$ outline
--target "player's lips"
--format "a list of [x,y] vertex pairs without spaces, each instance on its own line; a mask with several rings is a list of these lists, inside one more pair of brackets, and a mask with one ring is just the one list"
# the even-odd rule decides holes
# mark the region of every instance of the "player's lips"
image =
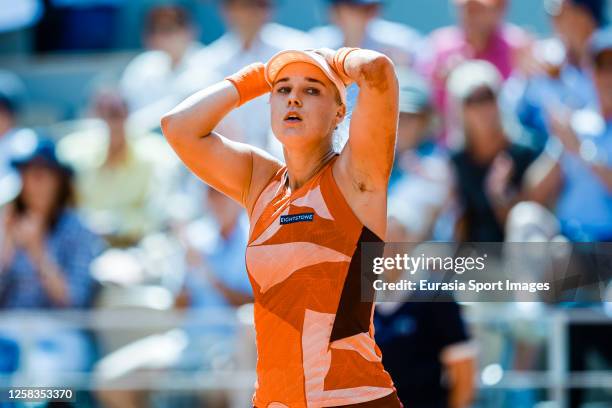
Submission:
[[297,123],[302,122],[302,118],[300,114],[294,111],[289,111],[285,116],[283,120],[286,122],[291,123]]

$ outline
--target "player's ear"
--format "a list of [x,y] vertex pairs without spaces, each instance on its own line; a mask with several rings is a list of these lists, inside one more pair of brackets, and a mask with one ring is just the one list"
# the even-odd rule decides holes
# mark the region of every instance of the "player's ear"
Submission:
[[336,125],[337,125],[342,122],[346,114],[346,105],[344,104],[340,104],[337,109],[336,114]]

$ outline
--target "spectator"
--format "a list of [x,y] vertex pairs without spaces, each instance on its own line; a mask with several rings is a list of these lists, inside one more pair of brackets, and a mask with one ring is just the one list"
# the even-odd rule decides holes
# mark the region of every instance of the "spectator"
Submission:
[[234,256],[246,247],[246,240],[248,236],[248,221],[239,205],[214,189],[208,188],[206,208],[210,210],[213,220],[204,218],[191,224],[185,232],[184,241],[187,251],[187,262],[193,274],[187,275],[185,286],[185,294],[189,299],[189,303],[192,307],[203,308],[238,306],[252,301],[251,289],[244,264],[244,258]]
[[[553,118],[552,125],[554,137],[550,138],[547,147],[530,172],[529,196],[535,203],[523,203],[515,214],[521,214],[545,211],[539,206],[548,206],[553,208],[559,224],[553,229],[575,242],[612,241],[612,44],[612,28],[606,28],[597,32],[590,43],[591,61],[594,66],[594,82],[599,102],[588,109],[574,112],[569,120],[559,117]],[[509,224],[519,226],[518,220]],[[546,217],[537,217],[542,221]]]
[[[555,116],[551,121],[553,132],[544,152],[530,170],[529,197],[533,201],[520,203],[511,211],[508,222],[510,240],[536,233],[546,240],[559,240],[559,234],[576,243],[593,242],[612,242],[612,27],[599,29],[590,40],[589,54],[593,69],[594,82],[598,97],[598,103],[586,109],[573,112],[569,121]],[[609,370],[612,365],[612,354],[607,340],[612,336],[612,325],[586,322],[574,322],[569,327],[569,371],[574,372],[583,372],[589,369],[592,355],[599,355],[598,370]],[[574,262],[559,262],[568,271],[566,276],[580,276],[586,281],[602,271],[602,265],[609,265],[609,254],[597,250],[597,245],[578,245],[573,246],[572,257]],[[582,407],[587,402],[586,393],[581,388],[572,388],[570,392],[569,404],[571,408]],[[572,302],[565,305],[571,307],[585,306],[577,302]],[[554,216],[545,206],[553,208]]]
[[401,24],[384,20],[379,17],[383,0],[329,0],[331,4],[330,15],[333,25],[315,28],[310,32],[317,47],[325,47],[336,49],[344,46],[349,47],[360,47],[375,50],[383,53],[393,60],[396,66],[410,67],[414,62],[421,43],[421,36],[414,30]]
[[126,68],[121,79],[121,89],[127,100],[133,118],[138,126],[150,129],[158,126],[160,116],[181,100],[205,85],[211,80],[203,68],[199,67],[201,73],[197,76],[187,74],[191,59],[202,47],[195,39],[195,29],[186,10],[177,5],[155,6],[148,13],[144,27],[144,42],[148,50],[134,58]]
[[[168,342],[168,336],[155,336],[137,341],[109,355],[100,362],[97,371],[98,378],[103,381],[121,380],[126,378],[113,378],[112,373],[121,372],[128,375],[136,370],[159,368],[194,371],[215,369],[231,361],[235,353],[236,332],[233,317],[236,308],[252,301],[252,293],[246,269],[244,257],[235,256],[246,248],[249,227],[246,215],[240,206],[214,189],[209,189],[205,206],[213,217],[205,217],[179,230],[178,234],[185,247],[187,274],[180,302],[197,311],[199,316],[222,316],[213,324],[185,326],[186,342]],[[99,394],[106,407],[134,407],[141,396],[133,391],[104,391]],[[177,345],[177,350],[173,347],[151,346],[158,341]]]
[[145,235],[159,229],[162,225],[167,214],[161,202],[167,198],[174,182],[173,178],[177,169],[175,160],[171,151],[158,136],[133,130],[126,125],[128,110],[126,102],[115,89],[102,89],[95,94],[93,103],[96,116],[103,121],[103,126],[79,132],[66,136],[59,144],[59,153],[77,169],[77,192],[79,207],[92,229],[107,237],[112,245],[119,246],[133,245]]
[[57,160],[54,143],[42,138],[29,155],[14,160],[13,165],[19,169],[23,184],[22,191],[11,205],[5,217],[2,259],[2,307],[86,307],[91,299],[93,285],[88,268],[90,263],[101,247],[101,241],[82,225],[72,210],[72,170]]
[[31,148],[35,141],[35,136],[33,132],[27,129],[21,129],[17,127],[17,117],[24,94],[24,86],[20,79],[11,72],[0,70],[0,207],[10,201],[19,193],[20,183],[18,176],[10,164],[12,156],[24,150],[26,151]]
[[[222,0],[222,13],[229,31],[220,38],[199,52],[195,60],[194,70],[201,71],[203,66],[216,71],[224,77],[232,74],[246,65],[256,62],[267,61],[276,53],[285,49],[301,49],[312,48],[309,36],[300,31],[274,23],[269,22],[273,7],[273,0]],[[269,144],[270,114],[266,96],[239,108],[230,114],[226,120],[231,122],[234,128],[229,135],[232,139],[249,143],[261,148],[267,148]]]
[[[85,308],[91,303],[94,292],[94,284],[89,268],[94,258],[99,255],[103,247],[102,241],[83,226],[71,208],[72,198],[72,170],[57,159],[54,144],[47,139],[39,139],[33,151],[13,161],[22,178],[23,188],[6,212],[2,227],[4,237],[0,246],[0,309],[42,309]],[[26,367],[29,361],[25,358],[21,366],[37,378],[43,371],[50,375],[59,370],[83,370],[87,368],[90,355],[87,341],[82,333],[68,330],[58,330],[49,322],[43,319],[36,327],[25,332],[4,327],[0,335],[22,343],[26,337],[34,347],[30,351],[36,359],[36,367]]]
[[451,71],[463,61],[471,59],[481,59],[489,62],[497,68],[504,80],[510,76],[514,69],[518,67],[522,57],[530,45],[529,37],[520,27],[503,22],[508,0],[452,0],[458,7],[460,25],[442,28],[435,31],[429,37],[427,48],[429,54],[425,56],[421,67],[433,86],[435,107],[446,116],[447,110],[446,81]]
[[[424,408],[463,408],[469,406],[475,392],[474,380],[476,372],[476,347],[470,340],[459,305],[450,298],[448,294],[402,291],[386,293],[385,301],[376,304],[374,317],[376,340],[380,347],[383,357],[383,365],[392,377],[400,399],[405,407]],[[413,280],[409,271],[395,269],[386,271],[384,279],[388,282],[399,282],[403,279]],[[418,251],[427,251],[428,247],[422,247]]]
[[493,65],[485,61],[470,61],[462,64],[452,72],[448,82],[449,96],[453,98],[454,127],[453,141],[457,147],[451,158],[455,169],[457,194],[462,210],[456,233],[459,241],[480,242],[498,242],[504,239],[504,226],[508,212],[513,205],[522,199],[522,184],[526,169],[536,157],[536,151],[513,141],[519,139],[516,135],[517,131],[509,127],[505,127],[497,101],[503,78]]
[[389,185],[389,204],[390,230],[398,230],[400,235],[394,241],[409,242],[418,242],[431,239],[437,219],[449,200],[451,183],[451,171],[447,156],[435,142],[432,121],[434,113],[432,104],[430,88],[423,78],[409,71],[400,71],[398,75],[400,86],[400,110],[396,156]]
[[598,100],[591,78],[591,67],[589,55],[589,39],[597,28],[605,24],[606,0],[546,0],[545,5],[546,10],[551,17],[557,38],[539,42],[534,49],[539,62],[533,74],[512,84],[508,92],[517,95],[516,109],[519,118],[524,125],[533,130],[538,137],[535,143],[539,149],[543,148],[550,130],[548,117],[553,110],[575,110],[582,109]]

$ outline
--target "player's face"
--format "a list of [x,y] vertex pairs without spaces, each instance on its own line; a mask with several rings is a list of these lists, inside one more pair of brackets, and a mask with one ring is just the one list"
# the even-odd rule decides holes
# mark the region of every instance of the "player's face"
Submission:
[[272,128],[275,135],[285,147],[300,147],[313,143],[331,142],[332,133],[335,128],[343,119],[345,112],[344,105],[340,102],[336,88],[320,69],[311,64],[300,62],[289,64],[280,71],[271,93],[270,99]]

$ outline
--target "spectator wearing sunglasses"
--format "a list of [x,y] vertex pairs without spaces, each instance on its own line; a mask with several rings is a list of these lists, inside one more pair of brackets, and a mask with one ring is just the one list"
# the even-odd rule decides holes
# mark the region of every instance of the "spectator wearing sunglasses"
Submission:
[[520,137],[520,128],[511,126],[503,120],[498,104],[498,97],[502,83],[502,77],[498,70],[490,63],[482,60],[476,60],[463,63],[452,72],[449,78],[447,90],[452,100],[451,110],[452,130],[450,141],[455,149],[451,157],[456,176],[456,193],[461,209],[455,232],[458,241],[481,242],[498,242],[504,239],[504,226],[508,212],[522,197],[522,184],[526,169],[536,157],[536,152],[530,148],[517,142]]

